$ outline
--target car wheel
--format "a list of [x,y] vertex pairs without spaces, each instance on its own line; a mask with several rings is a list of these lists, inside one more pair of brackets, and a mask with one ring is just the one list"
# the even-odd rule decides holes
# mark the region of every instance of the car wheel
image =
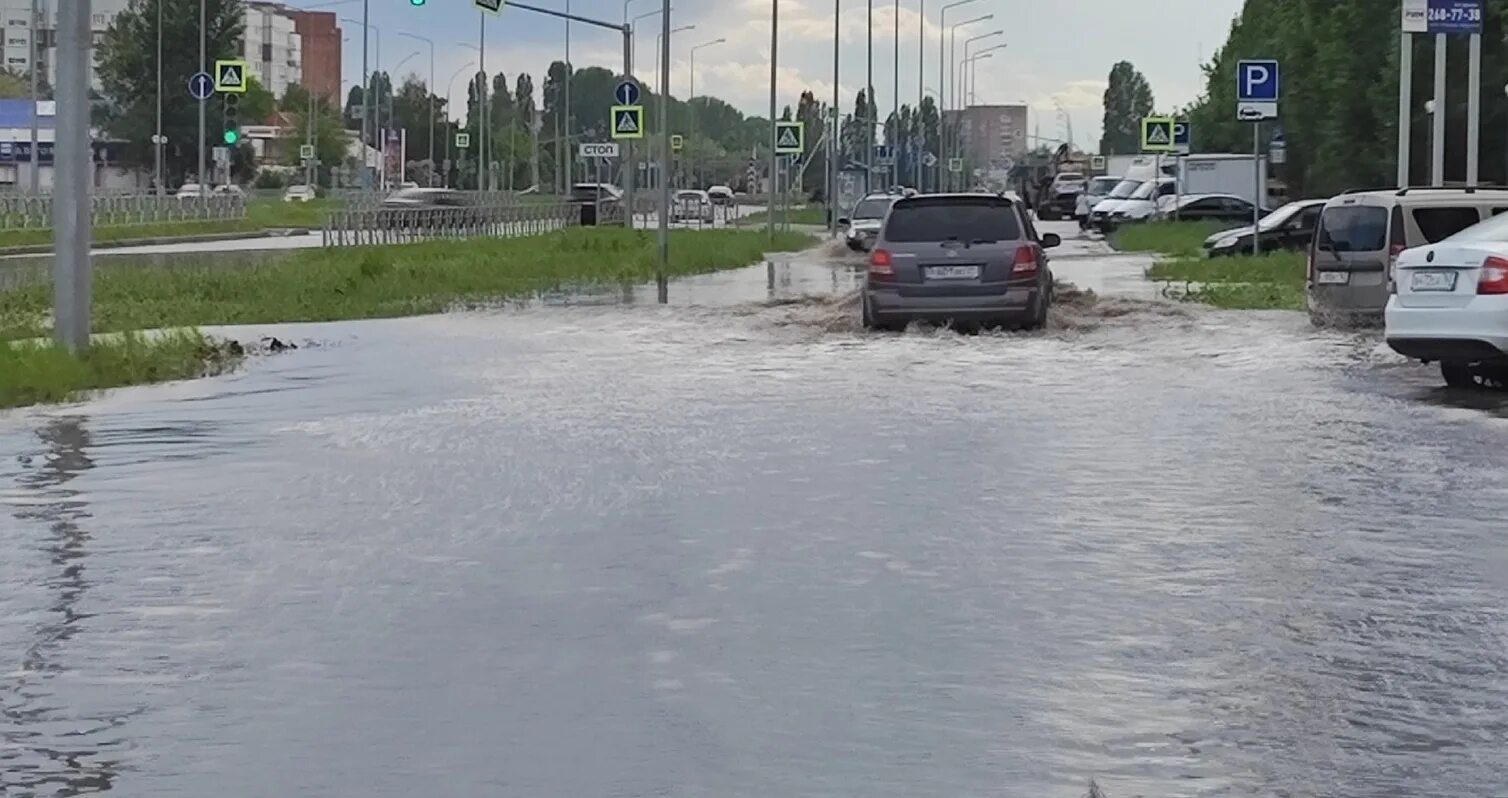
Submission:
[[1034,331],[1043,329],[1047,325],[1049,308],[1051,302],[1049,293],[1051,289],[1047,288],[1039,292],[1037,301],[1029,320],[1022,326],[1022,330]]
[[1440,367],[1442,375],[1448,387],[1458,389],[1464,389],[1475,388],[1479,386],[1476,371],[1469,363],[1450,361],[1441,361]]
[[861,323],[864,329],[875,331],[883,331],[896,332],[904,330],[904,324],[880,320],[874,314],[870,303],[867,297],[862,297],[861,302]]

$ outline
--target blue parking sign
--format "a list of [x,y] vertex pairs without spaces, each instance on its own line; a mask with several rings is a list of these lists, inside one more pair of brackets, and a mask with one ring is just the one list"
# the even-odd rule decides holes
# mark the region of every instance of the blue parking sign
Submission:
[[1268,60],[1243,60],[1239,62],[1237,71],[1238,81],[1238,101],[1263,102],[1276,102],[1280,96],[1279,62],[1273,58]]

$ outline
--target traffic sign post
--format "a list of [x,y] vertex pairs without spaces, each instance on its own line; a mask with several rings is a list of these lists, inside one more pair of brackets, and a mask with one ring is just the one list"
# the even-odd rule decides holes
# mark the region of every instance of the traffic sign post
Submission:
[[618,105],[611,108],[612,129],[611,136],[614,140],[633,139],[644,139],[644,110],[642,105]]
[[1253,122],[1253,146],[1252,150],[1254,169],[1253,218],[1253,255],[1260,255],[1260,220],[1266,194],[1260,148],[1262,121],[1277,118],[1281,87],[1279,63],[1276,59],[1251,59],[1238,62],[1237,75],[1237,120]]
[[470,134],[462,132],[455,135],[455,147],[460,150],[465,150],[469,148],[470,140]]
[[953,173],[960,173],[964,171],[964,159],[957,157],[949,158],[948,170]]
[[671,148],[672,152],[678,153],[682,151],[684,147],[684,137],[680,134],[673,134],[671,137]]
[[1478,185],[1480,148],[1481,48],[1485,5],[1483,0],[1404,0],[1401,4],[1398,145],[1398,186],[1403,187],[1410,183],[1411,124],[1412,114],[1411,102],[1413,35],[1430,34],[1435,37],[1434,89],[1433,98],[1441,112],[1432,114],[1431,183],[1442,186],[1444,178],[1446,105],[1448,36],[1469,35],[1466,179],[1467,186]]
[[775,154],[780,155],[800,154],[805,152],[804,122],[796,121],[777,121],[775,135]]
[[619,158],[619,145],[615,142],[606,142],[594,143],[584,142],[579,145],[579,157],[584,158]]
[[1174,220],[1181,219],[1183,168],[1182,157],[1191,153],[1191,141],[1192,127],[1190,122],[1186,120],[1175,120],[1173,127],[1173,144],[1175,160],[1174,185],[1175,189]]
[[639,104],[640,94],[640,87],[634,80],[626,79],[619,82],[615,88],[614,97],[618,104],[624,106],[631,106]]
[[1142,120],[1141,151],[1151,153],[1174,152],[1174,120],[1169,117],[1147,117]]
[[243,60],[216,60],[214,76],[216,92],[228,94],[243,94],[247,92],[248,78],[248,63]]
[[311,144],[300,145],[300,158],[305,161],[312,160],[315,156],[315,147]]

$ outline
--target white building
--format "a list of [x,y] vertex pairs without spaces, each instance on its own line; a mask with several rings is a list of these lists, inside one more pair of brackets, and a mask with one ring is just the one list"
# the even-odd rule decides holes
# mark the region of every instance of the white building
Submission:
[[276,97],[282,97],[290,85],[302,83],[302,37],[295,31],[295,20],[287,7],[278,3],[253,0],[247,4],[243,58],[249,63],[250,70],[260,83]]
[[[0,20],[3,24],[3,66],[13,73],[29,74],[31,69],[32,33],[31,14],[32,0],[0,0]],[[39,39],[43,45],[41,56],[42,75],[50,78],[55,72],[56,59],[53,33],[57,27],[57,11],[59,3],[71,0],[37,0],[40,12],[38,21]],[[99,45],[115,16],[130,5],[131,0],[93,0],[91,24],[94,42]],[[99,89],[98,75],[91,75],[94,88]]]

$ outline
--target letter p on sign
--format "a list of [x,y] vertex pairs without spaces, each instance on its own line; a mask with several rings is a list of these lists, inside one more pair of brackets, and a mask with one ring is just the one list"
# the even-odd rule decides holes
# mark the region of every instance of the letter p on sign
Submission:
[[1279,98],[1280,89],[1278,61],[1270,59],[1241,60],[1238,65],[1238,102],[1276,102]]

